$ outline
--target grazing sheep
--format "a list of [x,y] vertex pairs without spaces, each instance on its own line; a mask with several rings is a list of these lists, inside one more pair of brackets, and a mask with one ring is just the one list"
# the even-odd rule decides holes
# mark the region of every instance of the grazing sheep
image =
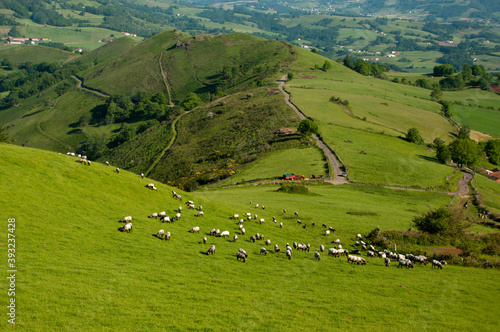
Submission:
[[289,250],[291,253],[293,251],[291,247],[287,244],[286,247],[287,252]]
[[203,243],[206,244],[207,240],[207,238],[205,237],[203,237]]
[[307,251],[307,246],[304,244],[297,244],[297,248],[296,249],[304,251]]
[[199,217],[203,217],[204,216],[204,212],[203,211],[199,211],[196,216]]
[[324,235],[326,236],[330,235],[330,230],[326,230]]
[[372,257],[376,257],[376,255],[373,251],[369,250],[367,252],[367,256]]
[[259,206],[259,204],[257,204],[256,203],[255,208],[258,208]]
[[333,248],[329,248],[328,253],[328,255],[331,255],[335,257],[339,257],[340,255],[340,254],[337,249]]
[[342,249],[342,245],[339,244],[338,247],[338,249]]
[[297,216],[298,216],[298,212],[296,211],[293,213]]
[[308,243],[306,247],[307,247],[307,250],[309,253],[310,249],[310,244]]
[[260,238],[260,234],[258,233],[256,233],[255,236],[258,241]]
[[132,223],[128,222],[130,223],[125,224],[122,228],[122,232],[126,232],[130,233],[132,230]]
[[127,216],[125,217],[121,220],[119,221],[122,222],[128,222],[132,221],[132,217],[131,216]]
[[225,237],[230,235],[229,231],[222,231],[224,232],[220,233],[220,237]]
[[371,250],[375,252],[378,251],[372,246],[374,245],[370,245],[369,248]]
[[255,243],[256,239],[256,238],[253,234],[250,238],[251,241]]
[[384,260],[385,264],[386,267],[390,266],[390,259],[386,257]]
[[180,205],[178,208],[178,212],[181,213],[182,212],[182,208]]
[[365,244],[362,244],[362,250],[367,251],[367,248]]
[[283,223],[281,221],[280,223],[280,228],[282,228],[283,227]]
[[276,243],[274,246],[274,251],[278,253],[279,251],[280,253],[280,249],[278,245]]
[[158,217],[158,213],[153,213],[149,216],[147,217],[149,218],[157,218]]
[[312,222],[311,225],[314,226],[316,225],[315,222]]
[[195,209],[195,205],[193,204],[189,204],[188,207],[189,209],[194,210]]
[[260,250],[260,254],[262,254],[267,255],[267,251],[266,248],[262,247]]
[[165,234],[165,238],[163,239],[167,240],[170,240],[171,233],[170,232],[166,232]]
[[301,224],[301,221],[299,220],[296,221],[298,222],[296,223]]
[[241,253],[246,257],[248,257],[248,255],[245,250],[240,248],[240,249],[237,251]]
[[163,222],[171,222],[171,221],[169,216],[164,216],[159,219]]
[[156,190],[156,188],[154,184],[153,183],[149,183],[145,186],[149,189]]
[[325,250],[324,245],[320,245],[320,251],[323,252],[324,252],[324,248]]
[[303,223],[302,228],[305,229],[307,225],[305,223],[304,225]]
[[235,214],[230,218],[235,219],[239,219],[239,214]]
[[263,240],[264,239],[264,235],[262,234],[260,234],[259,240]]
[[190,200],[186,202],[186,205],[191,205],[195,203],[191,200]]
[[443,265],[447,265],[447,262],[445,260],[441,260],[440,263]]
[[244,223],[244,219],[240,219],[238,222],[239,225],[240,223],[240,225]]
[[240,259],[244,262],[246,262],[246,257],[242,252],[238,251],[236,254],[237,260],[241,260]]
[[108,166],[110,166],[110,163],[107,161],[104,163]]
[[357,234],[356,237],[357,238],[361,240],[362,238],[361,234]]
[[340,243],[340,239],[337,239],[332,242],[339,244],[337,243]]
[[215,232],[214,236],[215,234],[215,236],[219,236],[220,232],[220,229],[216,229]]
[[181,213],[177,213],[175,217],[177,221],[178,220],[181,218]]
[[403,259],[399,261],[398,269],[400,266],[401,268],[405,267],[410,268],[410,267],[413,268],[413,266],[412,262],[408,259]]
[[146,174],[142,173],[140,174],[140,175],[143,180],[145,175]]
[[316,251],[314,254],[315,259],[320,260],[320,253]]
[[433,260],[432,263],[432,268],[437,267],[438,269],[442,269],[443,268],[441,262],[436,260]]
[[290,261],[292,257],[292,253],[291,250],[287,250],[286,253],[286,258],[287,256]]
[[239,224],[238,228],[241,230],[243,228],[243,224]]
[[245,235],[245,228],[242,228],[241,231],[242,235]]
[[244,214],[248,217],[251,217],[251,213],[249,212],[248,212]]
[[216,234],[216,230],[217,229],[213,228],[211,229],[209,234],[211,235],[215,235]]
[[286,213],[286,209],[283,209],[283,213]]
[[261,224],[265,222],[265,219],[264,218],[260,218],[259,220],[259,224]]
[[359,255],[360,253],[359,249],[352,249],[350,252],[350,254],[355,254]]
[[233,242],[236,242],[238,238],[239,237],[235,234],[233,238]]
[[266,245],[270,245],[271,244],[271,240],[269,239],[268,238],[265,242]]
[[262,206],[263,211],[265,208],[265,206]]
[[321,225],[325,228],[327,228],[327,225],[324,223]]
[[163,229],[161,229],[161,231],[160,229],[156,235],[156,237],[161,238],[163,238],[165,233]]
[[118,168],[116,168],[116,172],[119,173],[120,171],[120,169]]
[[202,205],[199,205],[198,210],[200,211],[204,210],[203,209]]
[[294,241],[292,244],[294,249],[297,249],[297,244],[298,246],[297,242]]
[[194,227],[190,230],[188,231],[193,233],[195,232],[199,233],[200,229],[199,226],[196,226]]
[[206,254],[207,255],[211,254],[214,255],[215,251],[215,245],[211,245],[207,251]]
[[258,218],[257,214],[254,214],[254,219],[257,220],[257,216]]
[[164,211],[162,211],[158,213],[158,216],[161,217],[165,217],[166,216],[166,212]]

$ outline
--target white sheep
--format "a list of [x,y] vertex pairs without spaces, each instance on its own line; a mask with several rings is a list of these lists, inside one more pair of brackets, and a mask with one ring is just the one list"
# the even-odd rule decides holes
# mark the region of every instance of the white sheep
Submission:
[[287,256],[290,261],[292,257],[292,253],[291,250],[287,250],[286,253],[286,258]]
[[316,251],[314,254],[314,257],[318,260],[320,260],[320,253]]
[[224,232],[220,233],[220,237],[225,237],[230,235],[230,232],[228,231],[222,231]]
[[385,265],[387,268],[390,264],[390,259],[386,257],[384,261],[385,261]]
[[276,252],[280,252],[280,249],[278,245],[276,243],[274,246],[274,251]]
[[199,211],[196,216],[199,217],[200,217],[204,216],[204,212],[203,211]]
[[122,222],[128,222],[132,221],[132,217],[131,216],[127,216],[125,217],[121,220],[119,221]]
[[284,223],[280,222],[280,228],[283,228],[283,224]]
[[242,228],[241,231],[242,235],[245,235],[245,228]]
[[110,166],[110,163],[107,161],[104,163],[108,166]]
[[293,213],[297,216],[298,216],[298,212],[296,211]]
[[128,222],[130,223],[125,224],[122,228],[122,232],[126,232],[130,233],[132,230],[132,223]]
[[233,238],[233,242],[236,242],[238,238],[239,237],[235,234]]
[[265,219],[264,218],[260,218],[259,220],[259,224],[261,224],[265,222]]
[[118,168],[116,168],[116,172],[119,173],[120,171],[120,169]]
[[165,235],[165,240],[170,240],[171,233],[170,232],[166,232]]
[[235,219],[239,219],[239,214],[235,214],[230,218]]
[[154,184],[155,183],[149,183],[145,186],[149,189],[156,190],[156,188]]
[[270,245],[271,244],[271,240],[269,239],[268,238],[265,242],[266,245]]
[[326,230],[325,232],[325,236],[331,235],[330,234],[330,230]]
[[177,213],[175,217],[177,221],[178,220],[181,218],[181,213]]
[[164,222],[168,222],[170,223],[171,221],[169,216],[163,216],[162,218],[161,216],[161,221]]
[[441,262],[436,260],[433,260],[432,263],[432,268],[437,267],[438,269],[442,269],[443,268]]
[[199,226],[196,226],[194,227],[190,230],[188,231],[192,233],[196,232],[199,233],[200,231],[200,230]]
[[163,238],[165,233],[163,229],[161,229],[161,231],[160,229],[156,235],[156,237],[161,238]]
[[158,213],[153,213],[149,216],[147,217],[149,218],[157,218],[158,217]]
[[143,180],[145,176],[145,175],[146,174],[142,173],[140,175]]
[[320,245],[320,251],[323,252],[324,252],[324,248],[325,250],[324,245]]
[[203,243],[206,244],[207,240],[207,238],[205,237],[203,237]]
[[266,248],[262,247],[260,250],[260,254],[262,254],[267,255],[267,251]]
[[178,212],[181,213],[182,212],[182,208],[180,205],[178,208]]
[[207,251],[206,254],[207,255],[211,254],[214,255],[215,251],[215,245],[211,245]]

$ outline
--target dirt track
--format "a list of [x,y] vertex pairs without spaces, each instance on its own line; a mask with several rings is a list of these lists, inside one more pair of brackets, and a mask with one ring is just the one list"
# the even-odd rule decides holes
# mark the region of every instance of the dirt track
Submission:
[[[313,134],[313,137],[316,141],[318,145],[324,152],[327,157],[332,168],[334,173],[332,180],[328,180],[327,182],[337,185],[340,184],[345,184],[349,183],[345,178],[341,176],[343,171],[340,169],[340,165],[337,159],[330,149],[320,140],[316,134]],[[298,108],[290,102],[290,95],[282,88],[286,82],[286,75],[284,75],[279,82],[279,89],[285,96],[285,100],[288,105],[293,109],[302,120],[307,118],[306,116],[298,110]]]

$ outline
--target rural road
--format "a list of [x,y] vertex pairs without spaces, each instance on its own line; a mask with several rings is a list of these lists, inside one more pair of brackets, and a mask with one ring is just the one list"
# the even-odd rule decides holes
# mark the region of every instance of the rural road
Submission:
[[[326,182],[328,182],[337,185],[342,184],[346,184],[350,183],[342,175],[342,170],[340,169],[340,165],[337,159],[330,149],[322,142],[316,134],[311,135],[316,141],[318,145],[323,151],[327,157],[332,168],[334,173],[333,179]],[[279,82],[279,89],[281,93],[285,95],[285,100],[288,105],[293,109],[302,120],[307,118],[295,105],[290,102],[290,95],[282,88],[286,82],[287,75],[284,75]]]
[[83,85],[83,81],[77,77],[73,75],[71,76],[76,82],[76,87],[83,90],[87,91],[96,95],[103,98],[108,98],[111,96],[107,94],[106,93],[88,88]]
[[470,180],[471,182],[472,176],[471,174],[466,172],[462,172],[463,176],[462,179],[459,180],[458,185],[458,192],[455,194],[460,195],[465,195],[469,193],[469,188],[468,184]]

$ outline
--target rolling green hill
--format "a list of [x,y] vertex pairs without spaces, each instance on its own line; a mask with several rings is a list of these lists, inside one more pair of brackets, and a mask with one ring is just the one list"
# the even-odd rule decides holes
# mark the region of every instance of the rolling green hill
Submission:
[[[329,248],[333,239],[340,238],[344,247],[353,248],[355,234],[368,232],[372,227],[405,229],[414,213],[449,202],[447,195],[354,186],[311,186],[314,196],[293,195],[276,192],[276,187],[261,187],[208,191],[192,194],[182,192],[183,203],[171,197],[171,187],[156,182],[157,192],[144,187],[151,180],[123,170],[118,174],[110,167],[97,163],[87,166],[75,162],[76,158],[40,150],[0,144],[1,201],[7,202],[1,213],[5,225],[9,217],[15,219],[16,295],[16,328],[31,330],[78,329],[123,330],[198,329],[318,330],[357,329],[403,330],[411,326],[423,326],[431,330],[479,329],[492,332],[497,326],[496,307],[498,271],[448,265],[441,270],[419,265],[412,269],[398,269],[394,263],[387,269],[380,258],[367,258],[367,266],[349,264],[344,257],[334,258],[322,253],[321,260],[315,260],[313,254],[322,243]],[[195,218],[196,211],[185,209],[180,220],[170,224],[147,218],[152,212],[166,211],[171,216],[188,199],[203,207],[205,218]],[[282,248],[293,241],[311,243],[311,253],[294,250],[292,260],[273,252],[272,245],[277,244]],[[260,225],[254,220],[243,223],[248,233],[243,237],[231,215],[246,212],[256,213],[267,221]],[[239,235],[238,242],[206,235],[212,226]],[[258,232],[271,240],[267,256],[258,254],[264,242],[250,243],[249,236]],[[133,230],[130,234],[119,232],[119,219],[129,215],[133,217]],[[171,232],[171,241],[162,241],[153,236],[160,229]],[[236,260],[235,253],[240,247],[246,250],[249,259],[244,263]],[[7,255],[7,226],[1,232],[2,251]],[[338,230],[327,239],[322,223],[334,226]],[[305,230],[296,221],[293,211],[298,211],[300,219],[309,226]],[[212,243],[216,246],[215,256],[204,254]],[[345,213],[360,210],[372,212],[371,216]],[[2,304],[10,301],[6,291],[0,297]],[[194,226],[200,226],[200,234],[187,232]],[[281,228],[271,220],[273,215],[285,226]],[[266,206],[265,210],[253,208],[256,202]],[[384,308],[374,314],[373,303]],[[208,243],[203,245],[202,236],[208,236]],[[4,329],[14,328],[4,321]]]

